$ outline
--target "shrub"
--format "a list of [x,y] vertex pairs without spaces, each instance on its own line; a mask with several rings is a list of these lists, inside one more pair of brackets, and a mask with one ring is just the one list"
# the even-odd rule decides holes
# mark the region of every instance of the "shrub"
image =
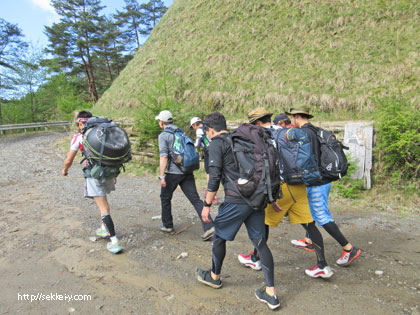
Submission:
[[158,156],[158,136],[162,130],[161,130],[155,117],[163,110],[170,110],[174,117],[174,124],[183,129],[187,134],[193,138],[196,136],[190,129],[190,119],[195,116],[198,116],[203,119],[205,114],[201,111],[194,110],[182,103],[175,100],[174,96],[168,96],[168,88],[167,84],[168,80],[165,68],[161,79],[153,84],[148,95],[146,96],[145,101],[137,112],[136,121],[136,127],[138,134],[139,146],[144,149],[148,144],[152,144],[157,158]]
[[386,175],[391,175],[394,182],[399,182],[403,180],[415,179],[420,177],[420,111],[407,101],[399,99],[391,98],[379,101],[380,107],[377,117],[377,144],[376,149],[379,155],[379,162],[383,164]]
[[345,198],[353,199],[357,199],[361,197],[361,193],[363,185],[363,179],[354,179],[349,176],[356,171],[354,160],[350,155],[346,155],[348,160],[350,164],[347,172],[347,176],[344,177],[338,181],[334,182],[334,185],[339,195]]

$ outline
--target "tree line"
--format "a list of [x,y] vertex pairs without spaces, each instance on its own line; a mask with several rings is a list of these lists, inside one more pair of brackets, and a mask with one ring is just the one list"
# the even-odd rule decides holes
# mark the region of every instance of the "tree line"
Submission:
[[152,0],[141,3],[137,0],[124,0],[125,4],[123,8],[108,16],[101,13],[104,8],[100,0],[51,0],[51,4],[60,18],[58,22],[44,28],[44,32],[48,39],[48,47],[41,47],[25,42],[21,29],[16,25],[0,18],[0,124],[43,121],[50,119],[69,119],[76,108],[90,108],[111,84],[130,60],[141,45],[143,39],[148,36],[167,9],[162,0]]

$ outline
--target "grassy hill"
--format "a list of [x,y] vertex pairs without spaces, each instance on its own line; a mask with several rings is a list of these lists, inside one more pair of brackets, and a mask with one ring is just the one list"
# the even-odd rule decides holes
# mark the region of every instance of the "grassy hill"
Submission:
[[310,105],[315,112],[365,112],[374,109],[378,99],[390,96],[403,97],[418,106],[420,102],[420,2],[408,0],[328,0],[324,1],[246,0],[176,0],[154,30],[148,40],[97,104],[96,110],[119,116],[132,114],[153,95],[168,96],[190,107],[219,109],[230,116],[235,116],[257,106],[264,106],[279,111],[299,102]]

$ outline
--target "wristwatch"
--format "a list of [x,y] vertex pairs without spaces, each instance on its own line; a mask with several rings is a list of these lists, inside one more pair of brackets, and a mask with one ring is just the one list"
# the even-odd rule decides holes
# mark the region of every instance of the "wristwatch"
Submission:
[[204,202],[204,206],[207,207],[211,207],[212,205],[212,203],[208,204],[205,199]]
[[165,174],[164,176],[160,176],[158,177],[160,180],[165,179]]

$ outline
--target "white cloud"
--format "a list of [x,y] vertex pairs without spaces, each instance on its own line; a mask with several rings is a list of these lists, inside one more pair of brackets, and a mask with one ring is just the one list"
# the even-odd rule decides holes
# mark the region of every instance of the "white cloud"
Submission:
[[50,1],[51,0],[30,0],[32,4],[33,5],[47,12],[49,15],[47,19],[48,21],[48,23],[58,22],[59,18],[58,14],[56,13],[54,8],[51,6]]
[[51,13],[55,13],[55,11],[53,7],[51,6],[50,1],[51,0],[31,0],[32,3],[36,6],[42,9]]

